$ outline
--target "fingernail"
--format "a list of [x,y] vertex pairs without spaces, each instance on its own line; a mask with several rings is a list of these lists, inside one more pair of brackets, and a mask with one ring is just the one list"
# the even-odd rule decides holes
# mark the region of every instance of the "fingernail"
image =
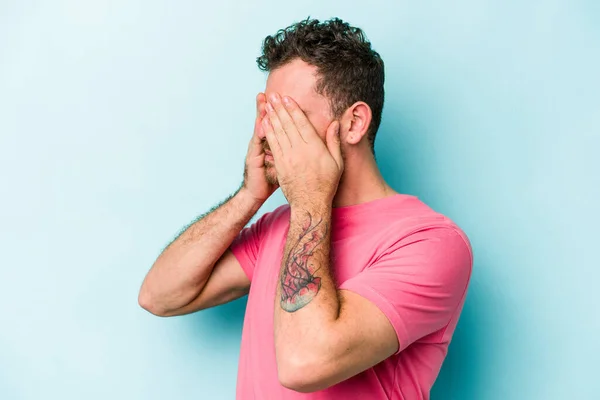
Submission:
[[272,112],[274,111],[274,109],[272,105],[270,105],[272,104],[268,102],[266,105],[267,111]]
[[283,96],[283,103],[287,106],[291,105],[291,102],[289,97],[285,96],[284,98]]

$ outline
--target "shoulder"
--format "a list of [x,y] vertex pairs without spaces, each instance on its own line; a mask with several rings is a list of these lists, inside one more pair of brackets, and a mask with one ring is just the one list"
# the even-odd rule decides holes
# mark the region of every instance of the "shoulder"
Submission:
[[463,239],[470,248],[470,243],[467,235],[456,222],[446,215],[433,209],[419,198],[412,196],[404,202],[399,203],[397,207],[390,210],[385,217],[387,221],[387,232],[393,237],[398,239],[422,232],[430,231],[432,236],[449,236],[456,235]]
[[449,217],[433,209],[418,198],[414,197],[399,205],[387,215],[387,223],[383,233],[380,237],[383,242],[381,256],[396,254],[406,257],[419,258],[422,262],[429,260],[432,266],[443,264],[448,265],[453,260],[457,268],[470,270],[473,262],[473,253],[471,243],[465,231],[454,221]]

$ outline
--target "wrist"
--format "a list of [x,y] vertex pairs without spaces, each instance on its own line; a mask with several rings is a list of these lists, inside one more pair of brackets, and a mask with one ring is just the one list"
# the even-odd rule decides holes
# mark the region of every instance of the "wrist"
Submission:
[[251,192],[246,189],[243,185],[238,191],[235,196],[243,207],[246,209],[249,209],[255,212],[264,204],[265,200],[259,199],[253,196]]
[[295,203],[290,205],[291,212],[292,216],[297,215],[306,215],[307,213],[313,216],[317,215],[324,216],[330,215],[332,211],[332,204],[325,201],[318,200],[316,201],[310,201],[299,203]]

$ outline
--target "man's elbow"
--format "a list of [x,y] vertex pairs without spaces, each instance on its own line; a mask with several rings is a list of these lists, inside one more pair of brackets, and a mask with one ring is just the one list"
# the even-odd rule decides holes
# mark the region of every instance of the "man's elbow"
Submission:
[[324,376],[320,371],[320,368],[313,364],[298,362],[278,362],[278,378],[281,385],[291,390],[302,393],[309,393],[325,389],[330,386]]
[[154,315],[162,317],[166,317],[169,316],[168,311],[157,302],[153,300],[152,295],[147,291],[142,288],[138,296],[138,302],[139,306]]

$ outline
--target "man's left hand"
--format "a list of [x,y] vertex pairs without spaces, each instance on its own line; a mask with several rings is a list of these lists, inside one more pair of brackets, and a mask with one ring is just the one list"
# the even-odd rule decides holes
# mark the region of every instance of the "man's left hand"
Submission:
[[339,128],[339,121],[333,121],[327,129],[325,141],[318,135],[314,127],[294,100],[288,97],[283,98],[275,93],[268,98],[267,108],[267,116],[262,120],[267,140],[273,156],[279,184],[291,207],[312,204],[324,204],[331,206],[344,166],[340,147]]

